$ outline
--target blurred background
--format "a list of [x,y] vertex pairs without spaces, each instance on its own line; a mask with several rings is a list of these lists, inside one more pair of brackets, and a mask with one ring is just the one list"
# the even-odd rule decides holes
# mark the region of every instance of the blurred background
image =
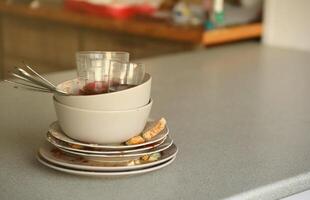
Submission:
[[39,72],[46,73],[75,68],[75,52],[82,50],[102,50],[125,51],[131,52],[131,59],[137,59],[203,48],[214,48],[219,45],[224,45],[249,40],[270,45],[309,50],[310,43],[308,37],[310,30],[310,25],[306,18],[310,16],[306,9],[310,7],[310,1],[304,0],[293,1],[285,0],[270,0],[266,1],[260,0],[0,0],[0,41],[0,77],[4,78],[10,69],[24,61],[36,67]]

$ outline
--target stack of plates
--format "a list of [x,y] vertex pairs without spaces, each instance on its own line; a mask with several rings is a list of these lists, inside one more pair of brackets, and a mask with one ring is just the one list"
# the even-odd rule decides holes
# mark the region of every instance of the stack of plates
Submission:
[[[172,163],[176,156],[178,149],[168,134],[169,130],[167,126],[160,133],[150,140],[144,143],[132,145],[118,144],[105,145],[84,143],[70,138],[61,130],[57,122],[53,122],[50,126],[47,136],[47,140],[49,143],[39,149],[37,159],[43,164],[51,168],[61,171],[73,174],[97,176],[116,176],[140,174],[156,170],[164,167]],[[152,120],[147,123],[152,123]]]

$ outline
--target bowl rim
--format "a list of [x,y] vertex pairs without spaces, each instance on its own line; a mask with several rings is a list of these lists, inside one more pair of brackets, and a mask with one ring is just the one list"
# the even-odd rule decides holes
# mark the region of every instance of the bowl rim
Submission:
[[[124,90],[108,93],[99,94],[89,95],[71,95],[67,96],[58,94],[54,94],[54,95],[66,97],[70,98],[74,97],[83,98],[91,98],[100,96],[104,95],[105,96],[112,96],[118,94],[122,92],[129,91],[129,92],[134,89],[139,88],[152,81],[152,77],[149,73],[145,73],[145,78],[146,80],[140,84],[130,88]],[[78,79],[77,78],[71,79],[62,82],[58,84],[57,84],[56,88],[59,89],[60,85],[64,84],[71,81],[71,82]]]
[[83,112],[100,113],[115,113],[130,112],[142,110],[152,106],[153,102],[153,101],[152,97],[147,104],[140,107],[134,108],[135,109],[123,110],[94,110],[79,108],[71,106],[66,105],[60,102],[54,97],[53,98],[54,105],[58,104],[58,106],[65,107],[67,109],[69,109]]

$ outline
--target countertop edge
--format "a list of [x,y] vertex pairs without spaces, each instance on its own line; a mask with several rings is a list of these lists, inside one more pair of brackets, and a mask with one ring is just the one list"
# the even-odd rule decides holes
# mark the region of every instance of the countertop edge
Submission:
[[310,172],[306,172],[308,173],[301,174],[284,180],[279,181],[259,187],[255,189],[244,192],[227,198],[222,199],[225,200],[250,200],[259,199],[264,200],[275,199],[279,199],[284,198],[291,195],[302,192],[306,190],[310,189]]

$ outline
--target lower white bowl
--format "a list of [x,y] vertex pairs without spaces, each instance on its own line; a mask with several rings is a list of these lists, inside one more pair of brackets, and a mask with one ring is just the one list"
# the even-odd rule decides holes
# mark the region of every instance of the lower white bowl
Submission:
[[153,103],[152,98],[147,105],[134,109],[122,111],[112,111],[90,110],[82,109],[65,105],[59,102],[54,98],[54,103],[55,109],[59,124],[62,130],[70,137],[77,140],[84,142],[91,143],[104,144],[121,143],[126,141],[132,137],[142,132],[146,124]]

